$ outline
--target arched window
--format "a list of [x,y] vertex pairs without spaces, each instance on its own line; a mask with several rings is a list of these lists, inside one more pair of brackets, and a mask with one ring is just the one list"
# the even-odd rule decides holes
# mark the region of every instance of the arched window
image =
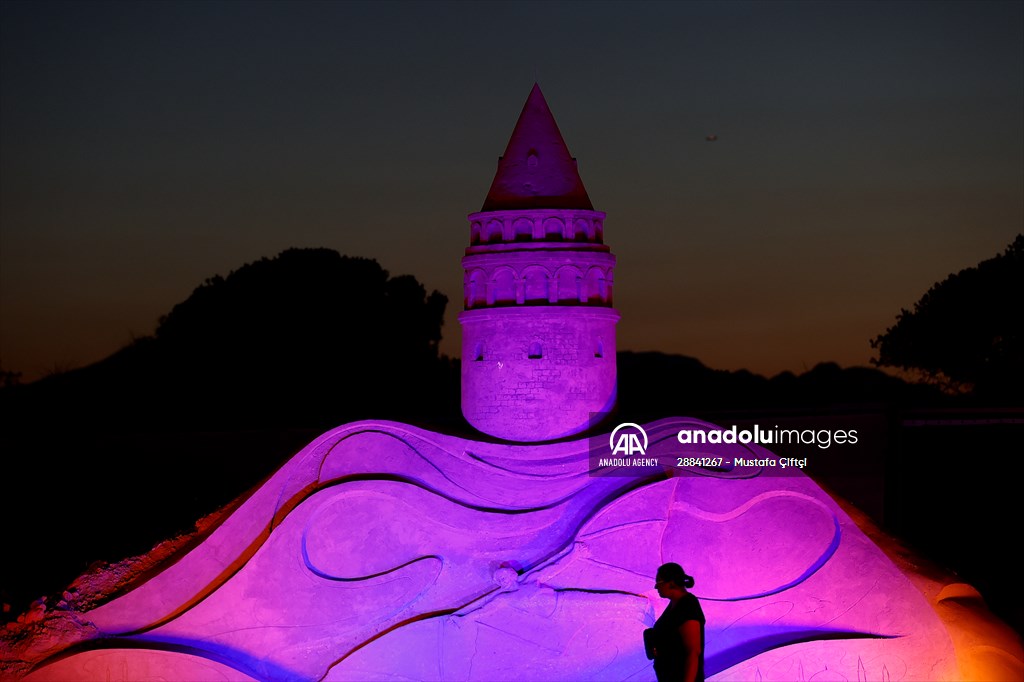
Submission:
[[497,220],[492,220],[488,222],[482,241],[486,243],[492,242],[501,241],[503,236],[503,223]]
[[524,302],[546,303],[549,297],[547,272],[541,266],[531,266],[526,268],[523,275],[524,285]]
[[533,239],[533,223],[531,220],[524,218],[519,218],[514,221],[513,225],[514,239],[517,241],[528,241]]
[[574,240],[579,241],[587,241],[591,236],[593,229],[587,221],[581,218],[577,218],[574,223]]
[[528,359],[542,359],[542,350],[540,342],[533,342],[530,346],[528,354]]
[[585,279],[582,285],[582,297],[588,302],[594,304],[606,302],[607,295],[607,291],[604,272],[599,267],[592,267],[587,271]]
[[509,268],[504,266],[493,274],[490,285],[491,289],[489,297],[489,303],[502,305],[515,304],[517,300],[517,294],[516,289],[517,285],[515,273]]
[[575,304],[579,302],[580,296],[580,273],[574,266],[564,266],[557,271],[556,282],[552,286],[557,288],[557,301],[563,304]]
[[466,294],[466,300],[467,308],[472,308],[477,306],[486,304],[487,298],[487,289],[486,276],[484,272],[480,270],[475,270],[470,274]]
[[557,218],[552,217],[544,220],[544,231],[546,240],[562,240],[564,235],[564,224],[562,220]]
[[478,362],[483,361],[483,346],[482,342],[476,342],[474,350],[474,361]]

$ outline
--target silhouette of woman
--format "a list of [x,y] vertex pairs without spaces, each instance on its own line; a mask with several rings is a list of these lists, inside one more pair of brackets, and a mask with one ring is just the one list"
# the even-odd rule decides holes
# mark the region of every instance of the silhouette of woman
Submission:
[[659,682],[704,682],[705,617],[697,598],[686,590],[694,585],[694,581],[678,563],[666,563],[657,569],[655,585],[660,597],[669,599],[668,605],[653,627],[653,667]]

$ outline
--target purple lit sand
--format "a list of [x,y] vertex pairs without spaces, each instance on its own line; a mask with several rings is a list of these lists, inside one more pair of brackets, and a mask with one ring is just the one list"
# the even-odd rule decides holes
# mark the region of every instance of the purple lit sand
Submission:
[[[648,480],[590,475],[587,440],[538,446],[479,443],[387,422],[362,422],[341,427],[320,437],[287,463],[197,548],[142,586],[84,615],[106,636],[119,636],[129,647],[76,653],[35,671],[28,680],[95,679],[100,670],[119,680],[133,677],[120,671],[162,670],[163,677],[189,679],[192,671],[216,671],[227,679],[430,680],[573,680],[654,679],[639,636],[664,606],[652,586],[657,565],[675,559],[699,578],[695,590],[708,618],[707,671],[724,679],[761,680],[827,679],[932,680],[958,678],[950,635],[921,594],[817,485],[803,475],[770,478],[758,469],[669,477],[660,469]],[[652,456],[686,454],[673,439],[677,429],[700,422],[675,419],[647,425]],[[726,456],[750,453],[740,445],[699,447]]]

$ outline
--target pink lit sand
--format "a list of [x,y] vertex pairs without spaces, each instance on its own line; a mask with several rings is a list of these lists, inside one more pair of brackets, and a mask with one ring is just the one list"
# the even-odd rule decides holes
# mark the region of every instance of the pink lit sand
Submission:
[[[194,548],[134,590],[79,615],[79,652],[61,658],[62,638],[53,636],[28,680],[160,679],[387,680],[586,680],[654,679],[639,636],[664,606],[653,590],[653,572],[663,561],[676,560],[697,578],[696,592],[707,616],[707,670],[714,680],[938,680],[995,679],[986,671],[1021,671],[1020,643],[983,610],[970,589],[933,578],[910,580],[823,490],[803,474],[774,478],[752,468],[725,473],[661,471],[647,480],[590,475],[586,440],[541,446],[488,444],[450,437],[391,422],[359,422],[327,432],[295,456]],[[679,428],[703,423],[674,418],[647,425],[651,456],[685,454],[672,438]],[[700,446],[725,456],[751,452],[738,445]],[[955,623],[974,622],[970,632],[943,622]]]

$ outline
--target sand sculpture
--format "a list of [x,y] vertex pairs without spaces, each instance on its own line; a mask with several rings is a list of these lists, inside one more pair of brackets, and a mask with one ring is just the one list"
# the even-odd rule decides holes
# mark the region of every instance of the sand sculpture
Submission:
[[676,466],[679,457],[770,458],[772,453],[754,444],[682,445],[679,430],[715,431],[716,425],[678,417],[644,425],[644,457],[660,463],[625,475],[591,456],[608,435],[540,443],[586,430],[589,414],[609,407],[615,400],[615,310],[611,308],[614,258],[603,244],[603,214],[594,210],[539,88],[533,88],[481,212],[471,214],[463,327],[463,406],[468,421],[485,433],[514,442],[468,440],[392,422],[357,422],[325,433],[296,455],[194,547],[137,588],[84,614],[95,635],[40,662],[26,680],[517,680],[654,680],[640,636],[665,606],[654,589],[654,572],[664,561],[679,561],[692,576],[707,619],[706,672],[718,680],[954,680],[961,676],[951,636],[925,597],[830,497],[801,471],[757,466]]

